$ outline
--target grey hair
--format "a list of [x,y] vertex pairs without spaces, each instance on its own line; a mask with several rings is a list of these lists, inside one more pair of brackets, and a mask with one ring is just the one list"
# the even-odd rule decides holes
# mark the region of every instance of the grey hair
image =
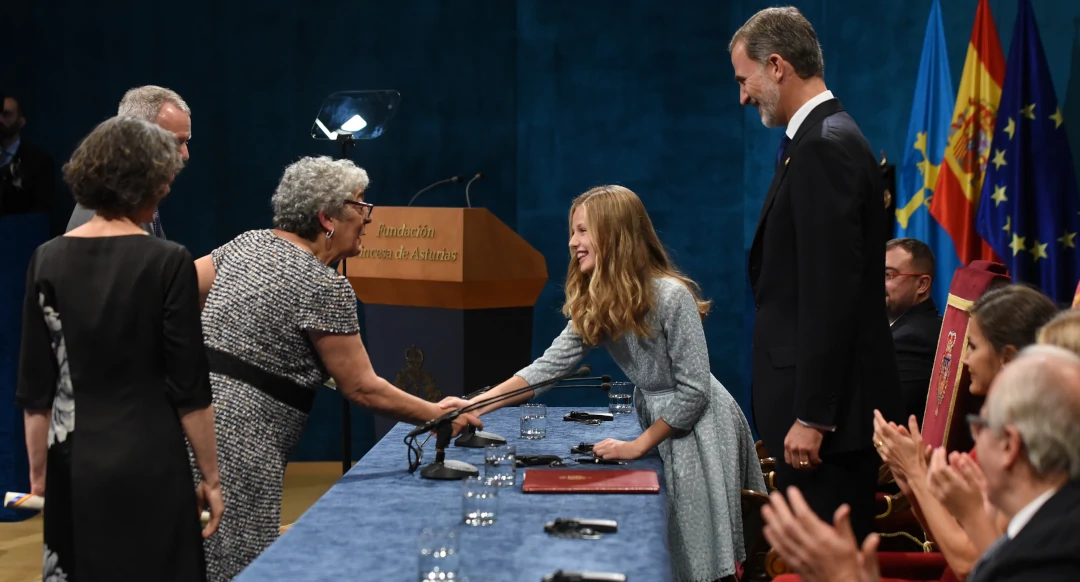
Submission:
[[729,44],[728,51],[732,52],[738,43],[743,42],[748,58],[764,66],[770,55],[777,54],[792,65],[799,78],[823,77],[825,66],[821,47],[817,36],[811,24],[795,6],[764,8],[751,17],[734,35]]
[[167,103],[172,103],[182,111],[190,116],[192,111],[179,94],[172,90],[154,85],[146,85],[128,90],[124,95],[118,107],[118,115],[135,117],[155,123],[162,107]]
[[353,197],[355,192],[366,190],[369,184],[369,177],[365,170],[346,160],[334,160],[325,156],[315,157],[303,157],[286,168],[271,201],[274,212],[273,223],[276,228],[296,234],[310,241],[323,230],[317,214],[321,211],[331,217],[340,217],[345,200]]
[[1066,349],[1047,345],[1032,345],[1023,349],[1015,360],[1007,366],[1002,374],[1006,379],[994,387],[986,403],[988,427],[999,435],[1006,425],[1011,425],[1020,433],[1029,463],[1039,475],[1046,476],[1056,473],[1067,473],[1071,479],[1080,478],[1080,357]]

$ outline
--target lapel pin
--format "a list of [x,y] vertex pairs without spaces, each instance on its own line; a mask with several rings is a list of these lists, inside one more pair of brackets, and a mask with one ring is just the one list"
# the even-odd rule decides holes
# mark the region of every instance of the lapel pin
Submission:
[[787,166],[790,161],[790,157],[785,159],[785,167]]

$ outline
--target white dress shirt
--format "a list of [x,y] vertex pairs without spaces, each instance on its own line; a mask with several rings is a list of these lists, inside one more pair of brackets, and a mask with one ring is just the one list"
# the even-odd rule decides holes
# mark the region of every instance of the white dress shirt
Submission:
[[787,137],[793,139],[798,129],[812,110],[822,103],[834,98],[833,93],[827,90],[812,98],[802,105],[794,114],[787,125],[786,132]]

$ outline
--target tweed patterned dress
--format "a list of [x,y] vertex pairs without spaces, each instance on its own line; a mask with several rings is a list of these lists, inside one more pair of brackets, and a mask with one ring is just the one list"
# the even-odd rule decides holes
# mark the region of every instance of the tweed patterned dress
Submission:
[[[705,337],[697,307],[689,290],[674,278],[656,278],[653,282],[657,296],[657,307],[650,317],[653,336],[642,338],[629,333],[617,341],[602,343],[635,387],[635,407],[643,430],[662,418],[677,432],[659,445],[669,505],[668,537],[674,580],[681,582],[710,582],[735,573],[735,563],[745,559],[741,509],[741,489],[766,492],[750,428],[738,404],[711,373]],[[533,385],[572,370],[589,351],[570,323],[540,358],[517,374]]]
[[[308,331],[342,334],[359,334],[354,291],[346,279],[308,253],[266,229],[245,233],[210,253],[217,273],[202,315],[205,346],[232,355],[255,367],[316,391],[329,377],[310,341]],[[306,422],[307,413],[282,402],[256,387],[222,374],[211,373],[220,474],[226,511],[216,534],[205,541],[208,581],[229,581],[278,538],[284,473],[287,459]]]

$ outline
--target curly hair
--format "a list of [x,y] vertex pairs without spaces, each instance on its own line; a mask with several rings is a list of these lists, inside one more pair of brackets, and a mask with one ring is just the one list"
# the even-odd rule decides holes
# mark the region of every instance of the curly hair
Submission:
[[322,230],[318,215],[321,210],[328,216],[340,217],[345,199],[351,199],[357,191],[363,192],[370,185],[367,172],[348,160],[334,160],[325,156],[315,157],[303,157],[286,168],[272,198],[274,227],[312,241]]
[[685,285],[694,298],[703,320],[712,303],[702,299],[700,290],[696,283],[681,273],[670,260],[659,239],[643,204],[635,193],[622,186],[608,185],[593,188],[577,197],[572,204],[569,215],[571,232],[574,213],[580,208],[585,208],[586,221],[594,243],[595,266],[591,273],[582,273],[576,261],[571,260],[566,279],[563,313],[571,319],[574,329],[588,345],[597,345],[606,339],[615,340],[630,331],[643,338],[652,333],[646,317],[657,306],[651,279],[658,277],[672,277]]
[[166,189],[182,166],[183,162],[177,150],[175,135],[147,121],[133,117],[117,116],[102,122],[81,141],[70,159],[63,167],[64,180],[70,187],[76,202],[106,218],[129,217],[160,202],[166,193]]

